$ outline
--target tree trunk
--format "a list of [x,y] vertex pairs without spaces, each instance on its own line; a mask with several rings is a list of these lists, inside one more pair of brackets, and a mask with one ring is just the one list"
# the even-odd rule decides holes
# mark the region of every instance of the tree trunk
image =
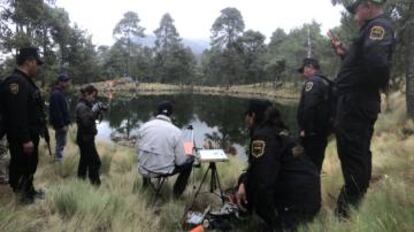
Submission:
[[407,105],[408,115],[412,118],[414,118],[414,4],[413,1],[410,5],[409,12],[408,26],[407,41],[407,63],[406,80],[407,84],[406,85],[406,91]]

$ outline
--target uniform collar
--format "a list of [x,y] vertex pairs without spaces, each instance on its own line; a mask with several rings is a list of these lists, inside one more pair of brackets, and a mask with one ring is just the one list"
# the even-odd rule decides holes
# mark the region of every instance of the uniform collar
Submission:
[[15,73],[16,73],[22,76],[30,83],[37,88],[35,84],[33,79],[24,72],[18,68],[15,69]]
[[172,122],[170,117],[160,114],[156,116],[156,120],[157,119],[169,122],[171,123]]

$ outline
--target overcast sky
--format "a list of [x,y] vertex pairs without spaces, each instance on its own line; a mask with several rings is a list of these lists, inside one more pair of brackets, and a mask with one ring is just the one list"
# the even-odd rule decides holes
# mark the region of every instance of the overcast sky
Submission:
[[325,34],[327,30],[340,24],[341,11],[343,11],[342,7],[333,7],[330,0],[57,0],[57,5],[66,9],[69,13],[71,21],[76,23],[82,28],[88,30],[89,33],[93,35],[93,43],[100,45],[111,45],[113,42],[112,31],[115,26],[127,11],[133,11],[137,13],[141,21],[140,25],[146,29],[144,34],[151,34],[159,25],[162,15],[168,12],[175,21],[175,25],[181,37],[185,38],[209,40],[211,34],[210,29],[216,18],[220,15],[220,11],[227,7],[236,7],[241,13],[245,22],[246,30],[251,29],[259,31],[264,34],[268,39],[277,27],[283,28],[287,32],[293,28],[299,27],[304,23],[315,21],[322,24],[322,30]]

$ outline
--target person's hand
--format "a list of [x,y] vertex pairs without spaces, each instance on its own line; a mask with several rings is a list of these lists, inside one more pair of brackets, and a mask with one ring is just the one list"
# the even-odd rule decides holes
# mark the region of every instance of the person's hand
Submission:
[[247,208],[246,210],[245,205],[247,205],[248,201],[247,202],[247,198],[245,186],[242,182],[242,184],[240,184],[238,190],[236,194],[236,201],[239,208],[243,211],[247,211]]
[[30,141],[23,144],[23,152],[28,155],[32,154],[34,150],[34,145],[32,141]]
[[303,130],[301,130],[300,133],[300,137],[305,137],[306,135],[305,131]]
[[332,45],[332,46],[335,50],[336,55],[341,56],[341,57],[345,55],[347,51],[346,47],[344,45],[341,41],[337,40],[333,40],[331,41]]

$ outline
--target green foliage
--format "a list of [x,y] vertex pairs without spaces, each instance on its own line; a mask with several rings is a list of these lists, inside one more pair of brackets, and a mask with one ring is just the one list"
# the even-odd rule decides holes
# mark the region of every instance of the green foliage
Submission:
[[181,41],[182,41],[174,25],[174,21],[168,13],[162,17],[159,28],[154,31],[156,37],[154,51],[155,56],[154,61],[154,77],[158,82],[165,83],[178,83],[182,82],[189,83],[194,75],[195,59],[190,49],[185,49]]

